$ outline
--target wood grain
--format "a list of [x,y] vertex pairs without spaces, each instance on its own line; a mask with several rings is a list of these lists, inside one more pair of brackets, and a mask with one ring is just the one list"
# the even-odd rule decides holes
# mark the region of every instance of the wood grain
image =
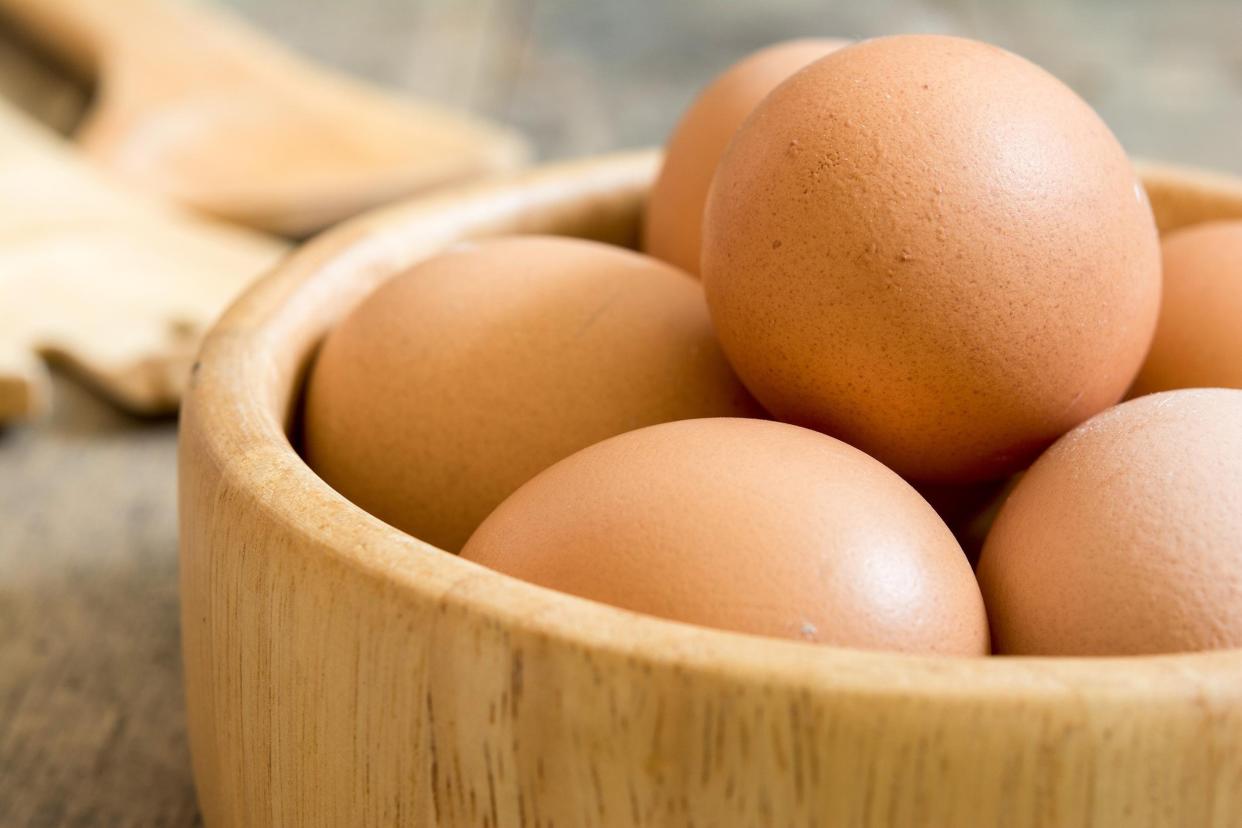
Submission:
[[228,302],[286,252],[285,244],[258,234],[210,222],[125,191],[75,156],[59,137],[0,102],[0,275],[0,422],[38,415],[49,406],[47,374],[36,355],[64,364],[125,408],[147,414],[175,411],[189,366],[203,333]]
[[[807,0],[724,5],[711,0],[606,4],[551,0],[224,0],[271,35],[326,64],[518,126],[548,158],[660,143],[696,89],[745,52],[793,34],[866,36],[895,31],[950,31],[995,41],[1044,65],[1087,97],[1132,151],[1242,173],[1236,126],[1242,122],[1242,75],[1236,68],[1242,21],[1234,0],[1115,0],[993,4],[964,0],[901,0],[880,4],[826,4]],[[190,826],[198,823],[184,733],[184,709],[177,658],[176,543],[174,480],[175,430],[168,422],[129,419],[54,374],[54,392],[63,404],[36,425],[0,431],[0,826]],[[76,125],[85,97],[78,85],[57,77],[21,78],[30,57],[0,34],[0,89],[65,132]],[[591,784],[590,776],[551,772],[560,765],[544,768],[545,785]],[[99,723],[124,721],[115,739]],[[667,767],[666,760],[650,764],[652,775]],[[681,733],[695,730],[665,719]],[[441,779],[455,772],[441,764]]]
[[281,234],[304,236],[367,208],[440,185],[513,168],[527,157],[524,142],[514,133],[425,102],[404,100],[309,64],[222,12],[191,0],[0,0],[0,11],[97,82],[96,98],[76,137],[83,151],[134,186],[224,219]]
[[186,746],[177,619],[175,493],[175,424],[169,420],[141,423],[101,402],[78,385],[53,378],[59,404],[41,426],[0,432],[0,825],[15,828],[50,826],[192,826],[197,812]]
[[[500,232],[581,234],[615,243],[633,237],[655,157],[639,155],[581,162],[390,209],[329,233],[299,252],[234,306],[204,346],[182,413],[180,463],[182,628],[192,753],[203,814],[212,825],[442,825],[446,826],[903,825],[1229,825],[1242,813],[1242,651],[1120,659],[936,658],[849,650],[720,632],[644,617],[525,584],[445,553],[383,524],[334,492],[301,461],[285,435],[296,417],[300,378],[322,334],[379,282],[454,241]],[[1160,211],[1169,222],[1222,196],[1192,177]]]

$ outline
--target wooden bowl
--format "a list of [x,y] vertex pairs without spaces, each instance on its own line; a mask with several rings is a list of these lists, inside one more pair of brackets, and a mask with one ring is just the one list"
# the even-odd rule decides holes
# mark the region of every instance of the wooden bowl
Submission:
[[[560,233],[631,244],[657,156],[641,154],[557,166],[498,183],[398,206],[355,221],[312,242],[251,290],[219,323],[196,364],[182,419],[180,466],[182,627],[193,763],[203,812],[209,825],[675,826],[1002,825],[1236,825],[1242,817],[1242,651],[1110,659],[994,658],[962,659],[863,652],[721,632],[640,616],[519,582],[445,553],[387,526],[336,494],[309,469],[292,447],[302,377],[324,333],[380,282],[457,239],[507,232]],[[1166,228],[1214,216],[1242,216],[1242,181],[1151,166],[1145,172],[1157,213]]]

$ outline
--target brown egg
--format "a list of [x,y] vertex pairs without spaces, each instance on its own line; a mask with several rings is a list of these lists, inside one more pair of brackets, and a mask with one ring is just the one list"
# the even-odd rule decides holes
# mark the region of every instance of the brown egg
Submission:
[[1242,647],[1242,390],[1169,391],[1130,401],[1093,418],[1061,439],[1029,469],[1003,506],[983,550],[977,573],[988,608],[996,652],[1020,654],[1121,655]]
[[1163,300],[1153,344],[1131,392],[1132,396],[1179,388],[1202,387],[1242,388],[1242,220],[1205,223],[1175,231],[1163,239]]
[[640,254],[597,243],[564,238],[516,237],[463,246],[424,262],[379,288],[330,333],[312,370],[305,410],[305,451],[309,464],[340,493],[386,522],[446,550],[457,551],[480,521],[517,487],[549,465],[590,444],[628,430],[670,420],[719,415],[762,415],[732,372],[715,342],[699,284],[681,272]]
[[698,274],[703,212],[709,187],[717,165],[734,133],[763,97],[791,74],[848,42],[834,39],[798,39],[772,45],[751,54],[722,73],[703,91],[681,118],[667,144],[661,171],[650,192],[643,225],[643,245],[646,252],[692,273]]
[[1121,147],[1094,111],[1055,78],[1019,57],[983,43],[942,36],[899,36],[868,41],[839,50],[800,71],[770,94],[736,135],[715,176],[705,219],[703,276],[713,320],[726,354],[753,394],[779,419],[815,428],[855,444],[910,479],[950,484],[998,477],[1019,469],[1060,434],[1121,398],[1137,371],[1152,337],[1160,292],[1158,240],[1149,204]]
[[613,438],[564,459],[522,487],[480,526],[462,551],[464,557],[530,582],[634,611],[721,629],[865,648],[968,655],[988,652],[986,616],[972,571],[951,533],[931,508],[908,484],[872,458],[837,440],[806,429],[770,421],[716,418],[657,425]]

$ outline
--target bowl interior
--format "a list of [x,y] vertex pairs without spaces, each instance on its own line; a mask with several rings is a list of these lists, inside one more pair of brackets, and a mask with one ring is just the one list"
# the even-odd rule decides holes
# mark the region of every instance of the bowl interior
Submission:
[[[501,182],[390,208],[353,221],[310,243],[248,293],[219,323],[195,368],[195,384],[210,387],[216,404],[201,407],[207,437],[220,443],[222,453],[245,459],[235,471],[262,469],[261,496],[272,517],[324,542],[351,566],[389,583],[411,601],[446,601],[489,622],[530,631],[575,648],[603,650],[651,663],[677,663],[684,669],[731,675],[747,681],[795,685],[873,696],[917,692],[979,703],[1012,696],[1102,694],[1113,698],[1184,694],[1190,686],[1242,687],[1242,651],[1117,658],[957,658],[860,651],[711,630],[635,614],[527,584],[470,563],[391,528],[339,496],[306,465],[296,451],[301,385],[316,348],[328,330],[380,283],[457,240],[503,233],[555,233],[633,246],[643,197],[659,159],[651,152],[549,167]],[[1206,188],[1201,199],[1170,182],[1167,168],[1157,168],[1162,195],[1152,194],[1164,226],[1175,226],[1190,214],[1242,214],[1242,185],[1217,178],[1234,189]]]

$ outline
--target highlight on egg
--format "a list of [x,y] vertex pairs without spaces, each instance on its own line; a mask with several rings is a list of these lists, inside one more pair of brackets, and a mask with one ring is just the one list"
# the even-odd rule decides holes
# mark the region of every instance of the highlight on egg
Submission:
[[1242,389],[1194,389],[1153,394],[1122,404],[1091,419],[1061,439],[1028,470],[1001,509],[979,559],[978,576],[990,618],[997,653],[1100,656],[1163,653],[1242,647]]
[[985,611],[971,568],[949,529],[917,492],[881,463],[836,439],[796,426],[754,419],[716,418],[675,422],[632,431],[579,451],[535,477],[511,496],[478,528],[461,553],[464,557],[526,581],[633,611],[720,629],[870,649],[977,656],[989,652]]

